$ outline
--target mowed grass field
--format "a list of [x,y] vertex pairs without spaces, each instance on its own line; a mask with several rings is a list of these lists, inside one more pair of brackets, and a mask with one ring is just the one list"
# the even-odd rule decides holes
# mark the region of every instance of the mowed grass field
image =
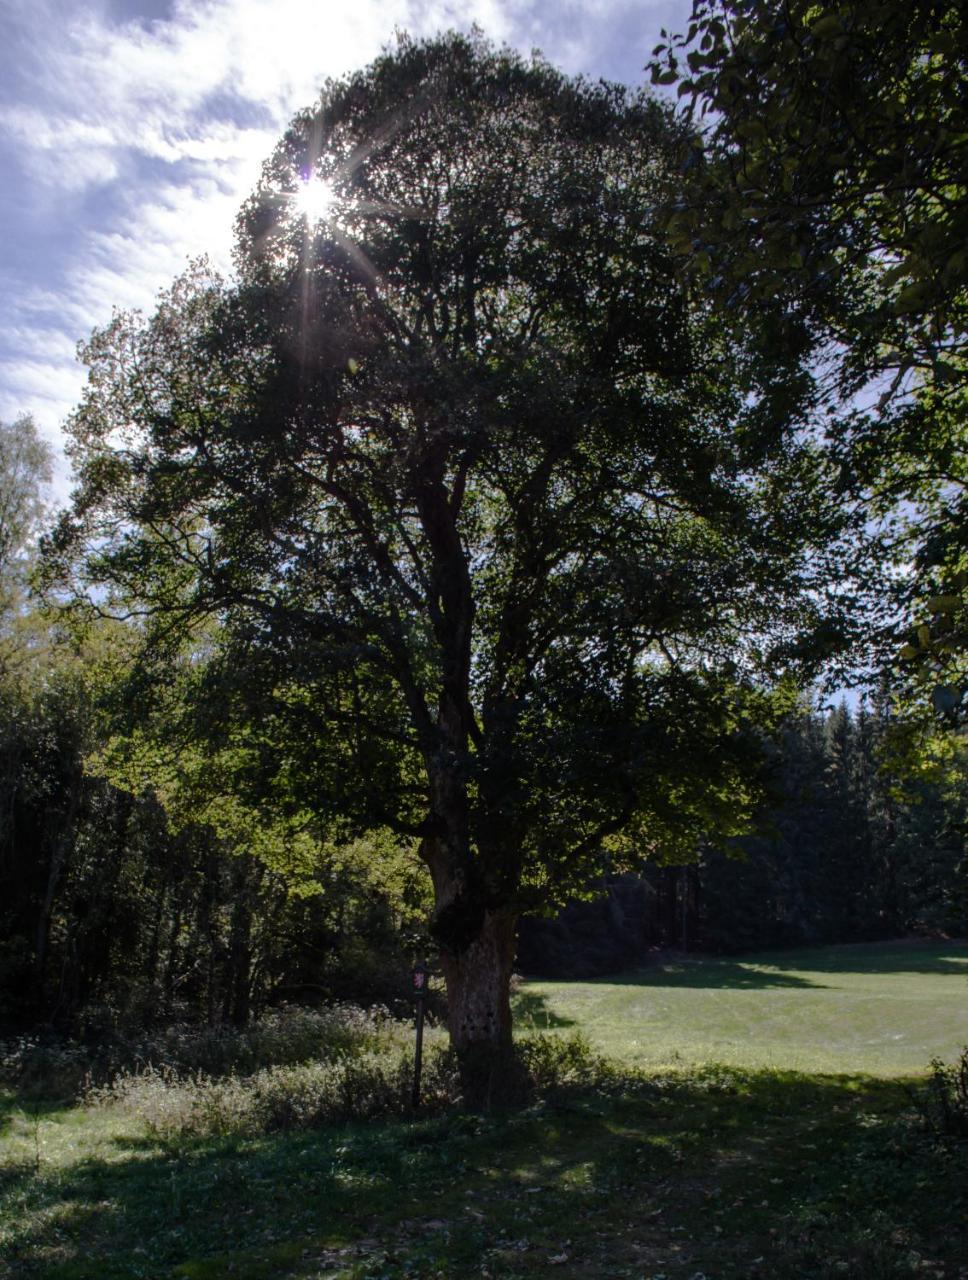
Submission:
[[936,943],[817,950],[728,961],[688,959],[593,983],[526,983],[516,997],[519,1031],[581,1032],[618,1063],[561,1085],[526,1106],[474,1117],[453,1109],[315,1126],[159,1134],[136,1107],[74,1105],[0,1093],[0,1279],[38,1280],[541,1280],[548,1275],[565,1280],[968,1280],[968,1137],[950,1137],[931,1124],[925,1067],[935,1053],[951,1063],[968,1036],[968,946]]
[[545,1031],[581,1029],[598,1051],[634,1066],[654,1068],[715,1062],[745,1068],[776,1068],[811,1073],[897,1077],[922,1073],[931,1058],[951,1059],[968,1041],[968,941],[911,941],[807,949],[724,959],[684,957],[625,974],[588,982],[528,981],[521,986],[515,1006],[519,1025]]

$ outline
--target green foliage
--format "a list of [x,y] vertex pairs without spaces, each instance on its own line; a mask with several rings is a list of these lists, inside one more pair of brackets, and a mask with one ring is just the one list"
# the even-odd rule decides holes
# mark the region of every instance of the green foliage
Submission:
[[111,1088],[116,1080],[148,1071],[169,1082],[194,1077],[252,1073],[271,1066],[297,1065],[315,1059],[331,1061],[377,1048],[392,1029],[389,1012],[377,1008],[366,1010],[347,1005],[332,1005],[317,1009],[295,1007],[267,1011],[245,1028],[222,1025],[172,1024],[143,1035],[116,1033],[112,1038],[102,1034],[97,1040],[75,1040],[35,1033],[0,1041],[0,1084],[16,1089],[18,1095],[76,1099],[89,1089]]
[[701,221],[688,197],[670,224],[670,235],[692,254],[697,234],[712,274],[726,272],[728,287],[751,299],[787,292],[844,342],[844,368],[864,382],[872,373],[920,368],[938,389],[964,383],[959,347],[966,320],[968,208],[964,163],[965,108],[961,80],[968,30],[961,7],[944,0],[911,7],[892,0],[854,0],[821,9],[805,0],[779,5],[770,0],[699,0],[686,35],[669,38],[654,51],[652,79],[677,86],[693,128],[706,118],[708,155],[693,153],[694,168],[708,170]]
[[16,1273],[60,1280],[139,1274],[147,1280],[215,1280],[228,1274],[254,1280],[285,1274],[304,1280],[326,1271],[342,1280],[499,1274],[519,1279],[555,1272],[609,1276],[706,1275],[722,1280],[747,1280],[766,1260],[776,1280],[835,1280],[844,1274],[871,1280],[913,1280],[935,1271],[955,1275],[964,1256],[965,1161],[961,1143],[942,1150],[900,1122],[909,1101],[895,1083],[719,1069],[615,1080],[605,1093],[577,1093],[520,1111],[483,1117],[439,1115],[277,1130],[265,1136],[153,1139],[128,1111],[110,1107],[9,1114],[3,1178],[9,1212],[0,1222],[2,1258]]
[[164,753],[161,741],[146,748],[147,733],[104,742],[103,691],[112,681],[91,655],[34,666],[34,677],[0,686],[0,790],[7,818],[0,831],[0,1027],[54,1025],[60,1033],[112,1039],[172,1020],[243,1021],[271,1001],[340,998],[393,1003],[400,999],[413,953],[424,949],[425,887],[410,843],[374,831],[349,854],[345,845],[324,842],[280,806],[254,807],[244,791],[236,795],[223,757],[206,760],[198,749]]
[[0,632],[5,646],[0,650],[5,668],[11,658],[7,650],[13,617],[22,603],[25,584],[25,575],[46,510],[47,491],[52,475],[52,448],[40,435],[30,416],[22,416],[9,425],[0,421]]
[[961,739],[920,715],[900,714],[884,697],[851,713],[845,702],[820,712],[805,704],[764,733],[766,798],[748,797],[741,777],[723,801],[747,827],[720,848],[712,838],[686,849],[661,840],[656,858],[646,838],[630,848],[609,840],[613,860],[607,876],[594,879],[557,917],[526,917],[519,932],[518,967],[524,974],[556,978],[589,978],[630,968],[656,947],[732,954],[815,943],[968,933],[968,860],[965,843],[968,762]]
[[[136,1116],[155,1139],[168,1143],[225,1136],[256,1136],[281,1130],[314,1128],[350,1120],[373,1120],[410,1111],[413,1074],[412,1053],[392,1043],[371,1051],[359,1051],[331,1060],[264,1069],[245,1077],[234,1075],[214,1079],[200,1074],[190,1079],[173,1079],[156,1068],[119,1078],[90,1096],[91,1105],[120,1108]],[[458,1094],[452,1060],[439,1048],[427,1054],[424,1101],[431,1111],[451,1103]]]
[[917,1096],[918,1107],[930,1132],[941,1138],[968,1138],[968,1046],[954,1063],[946,1064],[939,1057],[931,1060],[929,1080]]
[[862,940],[939,932],[962,936],[968,924],[968,903],[963,886],[966,761],[962,744],[952,735],[941,735],[920,716],[913,726],[881,701],[852,715],[843,703],[822,717],[805,717],[789,722],[775,741],[773,802],[761,816],[761,832],[736,842],[744,862],[734,867],[713,855],[705,856],[701,887],[711,929],[704,937],[716,948],[796,945],[811,941]]
[[[365,1017],[359,1011],[334,1009],[324,1018],[307,1014],[279,1023],[256,1024],[251,1032],[213,1053],[212,1035],[182,1034],[179,1046],[166,1036],[144,1068],[116,1070],[105,1084],[86,1089],[85,1105],[120,1109],[138,1118],[155,1138],[168,1142],[232,1135],[253,1136],[291,1128],[314,1128],[346,1120],[366,1120],[409,1113],[412,1105],[413,1057],[409,1025]],[[517,1104],[605,1087],[616,1071],[592,1050],[584,1037],[577,1033],[567,1038],[531,1035],[515,1044],[513,1068]],[[461,1096],[454,1055],[433,1035],[427,1046],[421,1081],[421,1110],[431,1113],[460,1104]],[[302,1036],[306,1023],[317,1030],[312,1047]]]
[[530,1090],[539,1096],[576,1088],[592,1089],[605,1087],[615,1068],[593,1050],[587,1037],[577,1031],[566,1036],[530,1035],[517,1042],[516,1053]]
[[855,630],[871,659],[950,726],[963,719],[968,675],[965,670],[966,472],[964,339],[968,320],[968,193],[965,154],[968,133],[963,82],[968,30],[962,6],[943,0],[911,6],[895,0],[857,0],[821,7],[809,2],[697,0],[688,31],[657,46],[651,66],[654,81],[677,86],[692,137],[682,151],[685,191],[668,208],[667,234],[711,296],[738,311],[780,311],[810,336],[818,368],[825,369],[830,412],[829,449],[838,469],[837,488],[859,517],[857,550],[844,561],[854,582],[875,581],[890,607],[864,615],[855,602]]

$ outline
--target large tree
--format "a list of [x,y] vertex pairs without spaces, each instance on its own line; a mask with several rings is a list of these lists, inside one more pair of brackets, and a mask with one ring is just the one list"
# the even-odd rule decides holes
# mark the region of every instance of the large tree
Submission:
[[100,610],[121,609],[142,617],[146,670],[190,642],[191,628],[206,619],[193,659],[205,674],[200,731],[223,738],[245,720],[262,750],[261,785],[343,828],[383,825],[416,838],[436,893],[432,924],[446,977],[450,1027],[472,1101],[488,1097],[510,1047],[509,985],[517,914],[583,887],[622,834],[643,849],[681,853],[701,830],[736,830],[749,807],[744,709],[761,697],[756,675],[817,617],[819,560],[803,558],[803,532],[822,513],[809,445],[796,435],[812,391],[774,331],[747,343],[684,291],[653,221],[679,140],[670,112],[646,95],[577,80],[472,39],[449,37],[425,44],[406,41],[364,71],[326,87],[319,105],[294,120],[239,219],[238,279],[230,288],[197,270],[176,285],[148,322],[121,315],[89,343],[90,387],[70,423],[80,486],[50,550]]

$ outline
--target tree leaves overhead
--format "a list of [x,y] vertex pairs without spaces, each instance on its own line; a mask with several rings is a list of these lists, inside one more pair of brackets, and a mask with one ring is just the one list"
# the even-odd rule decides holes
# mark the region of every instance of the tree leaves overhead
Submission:
[[[944,0],[912,5],[892,0],[859,0],[831,5],[765,0],[697,0],[685,35],[663,38],[650,63],[654,81],[678,86],[682,126],[693,132],[679,156],[685,189],[667,205],[667,235],[711,296],[735,310],[757,313],[781,307],[814,337],[816,370],[823,374],[831,411],[830,452],[841,468],[840,491],[877,530],[868,558],[893,560],[895,571],[882,588],[894,607],[894,623],[865,630],[902,685],[936,686],[968,691],[964,662],[965,479],[966,434],[965,332],[968,325],[968,124],[964,76],[968,31],[963,7]],[[929,603],[937,595],[958,595],[962,605],[939,614]],[[949,695],[935,693],[934,706],[951,711]],[[931,627],[931,645],[915,640],[923,626]]]
[[[664,107],[616,86],[588,84],[457,37],[425,45],[406,42],[365,71],[326,88],[320,106],[294,121],[240,217],[236,283],[229,288],[200,266],[175,285],[148,322],[121,316],[89,344],[90,388],[71,425],[82,487],[53,545],[86,557],[87,573],[123,606],[144,611],[146,637],[159,646],[205,616],[230,627],[232,663],[269,692],[283,680],[311,692],[287,705],[364,728],[406,784],[398,798],[374,755],[367,766],[399,825],[414,828],[412,780],[449,752],[486,825],[511,820],[509,776],[528,780],[527,824],[493,839],[517,847],[544,805],[541,777],[571,752],[578,846],[621,819],[661,755],[636,753],[627,734],[638,713],[664,707],[668,673],[698,694],[704,662],[755,660],[763,637],[797,629],[812,571],[800,555],[806,522],[771,516],[810,396],[809,381],[790,391],[782,421],[762,417],[772,365],[752,341],[745,346],[682,290],[653,216],[681,138]],[[326,181],[331,197],[327,220],[302,215],[296,198],[306,183]],[[594,744],[582,725],[613,726]],[[761,482],[749,480],[755,463],[768,465]]]
[[701,169],[716,177],[683,202],[669,229],[676,242],[692,251],[698,238],[717,271],[727,265],[732,288],[744,297],[766,296],[783,288],[849,344],[843,369],[863,382],[873,369],[900,374],[916,366],[943,380],[951,375],[968,316],[968,213],[963,65],[968,51],[968,27],[960,7],[944,0],[912,6],[889,0],[860,0],[831,6],[758,0],[710,3],[700,0],[686,35],[669,38],[653,52],[652,78],[677,85],[687,108],[683,122],[703,131],[706,149],[685,154],[690,173]]

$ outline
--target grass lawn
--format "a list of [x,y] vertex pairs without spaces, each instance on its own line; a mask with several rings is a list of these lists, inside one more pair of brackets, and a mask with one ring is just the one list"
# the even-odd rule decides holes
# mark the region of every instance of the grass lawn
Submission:
[[631,1065],[651,1067],[716,1062],[745,1067],[781,1068],[811,1073],[858,1073],[886,1077],[919,1074],[933,1056],[950,1059],[968,1040],[968,942],[861,944],[756,955],[737,959],[689,958],[591,982],[527,982],[518,996],[518,1023],[540,1030],[580,1028],[599,1051]]
[[[613,1081],[598,1093],[564,1092],[523,1112],[479,1118],[457,1114],[284,1132],[253,1138],[154,1140],[136,1118],[114,1111],[25,1104],[9,1096],[0,1114],[0,1275],[33,1280],[269,1280],[406,1280],[512,1280],[545,1275],[605,1280],[968,1280],[968,1142],[942,1144],[924,1137],[902,1082],[886,1078],[890,1063],[872,1051],[867,1074],[812,1074],[756,1065],[651,1071]],[[965,952],[895,948],[802,953],[788,970],[779,956],[750,962],[683,966],[675,992],[683,994],[683,1032],[699,1012],[693,994],[813,999],[818,990],[846,991],[842,1010],[864,1002],[862,976],[871,981],[867,1001],[892,1012],[911,1006],[904,1034],[914,1036],[913,996],[902,989],[955,991],[935,1011],[936,1024],[915,1065],[957,1038],[968,993],[956,970]],[[527,985],[521,996],[536,1021],[571,1019],[602,1043],[622,1044],[621,991],[631,1007],[656,992],[672,1006],[673,990],[653,973],[620,983]],[[818,979],[810,984],[714,985],[735,970]],[[791,1027],[772,1044],[813,1053],[805,1026],[798,1049]],[[626,1056],[635,1061],[639,1031],[628,1014]],[[820,1022],[824,1064],[837,1053]],[[725,1032],[719,1021],[702,1029],[714,1045]],[[842,1040],[846,1056],[861,1051],[861,1036]]]

